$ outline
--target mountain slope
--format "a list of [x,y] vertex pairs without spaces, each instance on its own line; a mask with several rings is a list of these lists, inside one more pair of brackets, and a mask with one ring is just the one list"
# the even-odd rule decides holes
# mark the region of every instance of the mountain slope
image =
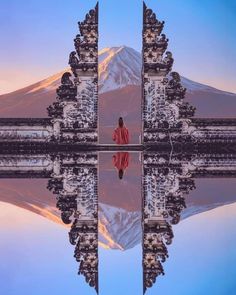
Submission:
[[108,92],[109,91],[122,88],[128,85],[140,85],[141,81],[140,79],[141,75],[141,57],[139,53],[133,49],[128,47],[122,46],[124,47],[119,47],[105,48],[99,52],[99,89],[100,93]]
[[[107,248],[125,250],[129,249],[140,243],[141,239],[141,211],[137,209],[135,204],[131,207],[127,208],[124,203],[122,207],[116,206],[116,198],[111,193],[108,198],[100,194],[99,213],[99,240],[101,245]],[[4,202],[12,204],[40,215],[54,222],[64,225],[61,221],[59,211],[55,206],[56,201],[55,196],[46,190],[47,180],[31,179],[1,179],[0,184],[0,202]],[[197,181],[197,189],[186,196],[186,203],[187,207],[182,213],[182,219],[210,210],[217,207],[236,202],[236,197],[234,193],[234,188],[236,184],[236,179],[205,179]],[[132,195],[132,192],[126,196],[130,199]]]
[[[138,120],[140,113],[138,108],[140,108],[141,92],[135,87],[140,87],[141,83],[141,54],[131,48],[123,46],[119,47],[105,48],[99,52],[99,89],[101,105],[100,112],[106,117],[113,105],[117,105],[117,100],[121,99],[124,92],[133,96],[132,103],[130,102],[128,108],[118,110],[118,113],[126,112],[127,119],[132,112],[137,114],[136,120]],[[43,117],[47,116],[46,107],[54,101],[56,96],[55,90],[60,84],[60,79],[63,71],[44,80],[19,90],[6,94],[0,96],[0,117]],[[197,107],[197,116],[231,117],[236,115],[234,111],[236,104],[236,94],[225,92],[206,85],[195,82],[183,77],[182,80],[183,84],[187,89],[187,100]],[[114,102],[109,104],[109,108],[103,108],[106,103],[103,100],[104,98]],[[116,118],[109,121],[110,125],[116,124]],[[117,92],[114,99],[114,90],[122,92]],[[127,87],[125,91],[122,90]]]
[[4,118],[11,117],[40,117],[47,117],[47,113],[46,109],[55,100],[56,94],[56,88],[60,85],[60,81],[63,71],[37,83],[31,85],[11,93],[5,94],[0,96],[0,117]]
[[[106,48],[99,53],[99,82],[100,142],[111,142],[111,135],[119,116],[123,116],[131,134],[131,142],[137,142],[140,132],[141,114],[141,81],[140,77],[141,69],[141,55],[133,49],[125,47]],[[138,231],[141,215],[137,208],[138,200],[134,190],[129,192],[127,199],[114,197],[114,187],[113,194],[104,189],[100,198],[101,203],[99,228],[100,234],[100,241],[109,248],[126,249],[131,247],[140,241],[140,235]],[[60,84],[61,72],[49,78],[14,92],[0,96],[0,117],[47,117],[46,109],[55,99],[56,95],[55,90]],[[0,200],[11,203],[32,211],[56,222],[60,222],[59,213],[55,206],[55,196],[50,196],[49,192],[42,188],[36,180],[29,180],[26,186],[25,180],[20,186],[20,180],[14,186],[12,180],[1,180],[0,189]],[[235,117],[236,101],[236,94],[225,92],[187,79],[182,77],[183,84],[188,89],[186,99],[197,107],[197,116],[228,117]],[[201,192],[195,199],[187,197],[188,209],[184,213],[184,217],[234,201],[233,197],[227,200],[227,194],[219,193],[220,187],[216,182],[214,189],[219,196],[213,200],[206,196],[207,190]],[[134,186],[134,180],[128,187]],[[199,195],[204,199],[199,202]],[[112,223],[115,218],[119,223]],[[106,175],[107,182],[109,182],[108,176]],[[46,185],[44,180],[41,185]],[[224,200],[219,198],[225,196]]]

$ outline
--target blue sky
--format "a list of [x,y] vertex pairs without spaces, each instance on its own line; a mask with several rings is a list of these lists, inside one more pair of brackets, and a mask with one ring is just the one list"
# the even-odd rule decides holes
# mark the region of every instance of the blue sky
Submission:
[[[95,5],[97,1],[89,0],[85,1],[79,0],[52,0],[48,1],[42,0],[1,0],[0,7],[0,29],[1,35],[0,58],[0,87],[1,94],[19,88],[37,81],[64,69],[67,65],[69,52],[73,49],[73,40],[77,32],[77,21],[83,19],[87,11]],[[175,60],[175,68],[184,76],[197,81],[212,85],[218,88],[236,92],[235,78],[236,74],[236,63],[235,59],[236,45],[235,35],[236,27],[236,0],[231,0],[147,0],[146,2],[157,14],[160,19],[166,21],[165,32],[170,39],[169,46],[173,53]],[[138,0],[100,0],[100,48],[114,46],[126,45],[141,50],[142,10],[142,1]]]
[[[95,291],[86,284],[83,277],[76,274],[78,266],[73,256],[73,247],[69,244],[67,231],[66,227],[54,223],[38,215],[15,206],[0,202],[0,216],[1,220],[0,231],[1,236],[0,249],[3,254],[1,258],[0,271],[1,278],[0,287],[4,295],[11,295],[15,294],[24,295],[72,294],[95,295]],[[173,243],[168,247],[169,257],[164,264],[165,276],[159,277],[153,288],[148,290],[146,295],[164,294],[169,295],[200,295],[204,294],[225,295],[234,295],[236,287],[235,279],[236,271],[236,256],[235,245],[236,229],[235,225],[236,217],[236,204],[231,204],[188,218],[173,227],[174,233]],[[109,250],[99,249],[99,273],[100,295],[135,295],[142,294],[142,268],[141,259],[142,251],[140,245],[127,251]]]

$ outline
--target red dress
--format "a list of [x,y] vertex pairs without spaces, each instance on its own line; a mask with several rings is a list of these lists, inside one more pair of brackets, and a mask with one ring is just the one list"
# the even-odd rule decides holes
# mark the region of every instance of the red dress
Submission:
[[128,144],[129,142],[129,133],[127,128],[123,126],[124,127],[119,127],[114,130],[113,137],[113,141],[115,141],[117,145],[118,144]]
[[128,166],[129,164],[129,153],[127,152],[118,152],[114,155],[113,156],[113,164],[115,168],[117,168],[118,172],[120,170],[124,171]]

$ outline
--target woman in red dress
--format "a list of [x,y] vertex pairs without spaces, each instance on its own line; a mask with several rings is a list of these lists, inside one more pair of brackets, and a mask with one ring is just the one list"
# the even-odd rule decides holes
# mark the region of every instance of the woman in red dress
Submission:
[[120,117],[118,123],[119,126],[114,130],[113,135],[113,141],[117,142],[115,143],[118,144],[128,144],[129,142],[129,134],[128,130],[124,125],[123,119],[124,118]]

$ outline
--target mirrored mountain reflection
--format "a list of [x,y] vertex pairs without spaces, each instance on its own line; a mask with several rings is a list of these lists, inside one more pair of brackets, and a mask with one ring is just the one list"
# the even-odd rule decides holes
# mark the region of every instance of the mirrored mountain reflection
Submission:
[[[142,243],[143,255],[142,259],[143,271],[143,292],[154,285],[158,276],[164,275],[164,263],[168,257],[168,246],[173,242],[174,234],[173,225],[179,223],[182,211],[186,208],[185,195],[195,188],[194,177],[217,177],[221,176],[228,177],[235,176],[236,160],[232,155],[221,155],[171,154],[167,153],[159,154],[151,152],[144,152],[141,157],[142,171]],[[75,257],[79,264],[79,273],[85,276],[86,281],[98,291],[98,198],[97,189],[98,183],[97,154],[82,154],[71,157],[60,158],[60,169],[55,170],[53,177],[49,182],[48,188],[57,194],[57,206],[61,211],[61,217],[64,223],[72,225],[69,234],[70,243],[75,246]],[[125,180],[124,170],[129,166],[129,152],[118,152],[112,156],[112,162],[117,171],[119,180]]]
[[[109,248],[125,250],[133,247],[142,241],[143,288],[144,292],[154,284],[159,276],[164,274],[165,262],[168,257],[168,249],[171,243],[174,243],[174,225],[179,223],[182,218],[236,200],[224,197],[223,201],[215,196],[209,201],[205,200],[193,201],[192,192],[199,181],[194,179],[219,178],[230,178],[236,176],[236,157],[231,154],[211,154],[171,153],[167,152],[157,153],[147,151],[136,153],[119,152],[115,153],[79,152],[42,155],[5,155],[0,157],[0,178],[44,178],[48,179],[47,189],[55,195],[54,203],[63,223],[69,226],[69,241],[74,247],[74,256],[78,264],[78,273],[84,276],[87,283],[98,291],[98,239],[102,245]],[[29,199],[21,203],[31,204]],[[45,204],[53,205],[44,199]],[[107,194],[113,195],[110,200]],[[201,197],[198,192],[196,199]],[[42,205],[37,201],[38,208]],[[175,259],[173,256],[168,259]],[[129,195],[124,193],[128,191]],[[142,183],[142,187],[138,185]]]
[[[81,153],[72,155],[68,154],[52,157],[53,165],[53,172],[48,182],[47,188],[56,195],[56,207],[61,211],[61,220],[66,224],[71,226],[69,233],[69,240],[71,244],[75,246],[74,256],[79,265],[79,269],[78,274],[84,276],[87,283],[98,292],[98,189],[98,153]],[[128,152],[118,152],[114,154],[108,154],[112,157],[111,162],[117,174],[116,178],[121,184],[125,183],[125,171],[128,167],[130,162],[130,156]],[[106,222],[119,223],[116,213],[111,212],[111,219],[115,218],[115,220],[107,220]],[[125,231],[128,230],[126,226],[123,225]],[[102,211],[105,205],[101,206]],[[106,212],[106,217],[110,214]]]

